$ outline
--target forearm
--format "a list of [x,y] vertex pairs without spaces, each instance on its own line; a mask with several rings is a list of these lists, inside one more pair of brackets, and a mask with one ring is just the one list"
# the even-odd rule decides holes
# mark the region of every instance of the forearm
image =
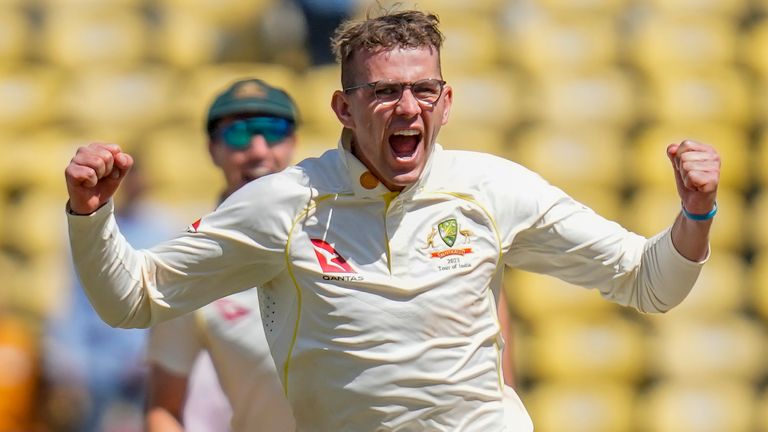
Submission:
[[699,262],[704,260],[708,257],[709,249],[709,234],[713,218],[717,212],[716,196],[720,177],[720,157],[714,147],[691,140],[685,140],[679,144],[672,144],[667,147],[667,154],[674,169],[675,181],[682,208],[675,221],[672,228],[672,240],[676,250],[690,261]]
[[709,234],[713,219],[698,221],[686,218],[681,212],[677,217],[672,228],[672,241],[675,248],[681,255],[693,262],[700,262],[706,259],[709,253]]
[[118,231],[115,220],[112,214],[113,206],[111,202],[89,216],[68,215],[70,239],[74,264],[85,291],[92,305],[102,319],[111,326],[132,327],[141,327],[149,325],[150,315],[147,307],[141,307],[140,303],[148,300],[140,285],[145,279],[140,261],[142,256],[134,251]]
[[626,287],[624,283],[620,283],[621,287],[608,295],[621,297],[618,303],[631,306],[643,312],[666,312],[679,304],[689,293],[698,278],[703,262],[693,261],[680,254],[673,243],[673,229],[669,229],[647,240],[642,255],[640,264],[635,272],[628,273],[624,276],[632,283]]
[[186,375],[175,374],[156,364],[152,363],[149,371],[146,420],[147,432],[174,432],[183,431],[183,415],[188,383]]

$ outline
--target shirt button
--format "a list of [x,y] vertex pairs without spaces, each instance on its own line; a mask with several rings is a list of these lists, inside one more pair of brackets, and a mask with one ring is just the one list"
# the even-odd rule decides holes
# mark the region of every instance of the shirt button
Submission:
[[367,171],[361,175],[359,179],[361,186],[366,189],[371,190],[377,187],[379,183],[379,181],[371,172]]

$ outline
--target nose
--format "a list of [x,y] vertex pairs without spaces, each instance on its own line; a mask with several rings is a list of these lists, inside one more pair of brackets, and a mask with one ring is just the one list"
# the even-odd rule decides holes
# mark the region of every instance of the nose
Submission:
[[257,134],[253,134],[251,138],[249,147],[246,149],[246,153],[250,158],[255,159],[263,159],[267,157],[269,153],[269,147],[263,135]]
[[422,109],[421,105],[418,100],[414,95],[412,91],[410,86],[404,88],[400,99],[397,103],[396,108],[396,114],[408,117],[412,117],[420,114]]

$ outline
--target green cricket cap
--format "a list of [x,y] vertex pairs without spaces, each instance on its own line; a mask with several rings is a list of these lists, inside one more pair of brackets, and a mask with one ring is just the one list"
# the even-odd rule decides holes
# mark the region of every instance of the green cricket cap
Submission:
[[279,88],[274,87],[259,79],[250,78],[236,81],[215,98],[208,111],[206,127],[210,134],[215,122],[226,116],[243,114],[264,115],[279,117],[298,123],[299,117],[298,110],[294,101],[287,92]]

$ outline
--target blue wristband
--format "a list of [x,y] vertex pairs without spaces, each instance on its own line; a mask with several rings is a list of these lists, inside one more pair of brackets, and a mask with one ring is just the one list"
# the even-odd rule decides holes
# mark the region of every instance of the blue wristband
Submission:
[[682,204],[681,205],[682,212],[685,217],[691,220],[698,221],[705,221],[713,218],[717,213],[718,209],[717,202],[715,202],[712,210],[707,213],[701,214],[696,214],[688,212]]

